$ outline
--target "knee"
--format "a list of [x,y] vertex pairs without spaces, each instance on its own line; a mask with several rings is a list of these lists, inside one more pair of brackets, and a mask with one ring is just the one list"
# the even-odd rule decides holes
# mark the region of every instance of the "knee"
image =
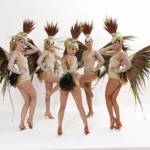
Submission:
[[65,105],[61,105],[59,111],[64,111],[66,107]]
[[107,93],[105,93],[105,98],[107,99],[111,99],[111,94]]

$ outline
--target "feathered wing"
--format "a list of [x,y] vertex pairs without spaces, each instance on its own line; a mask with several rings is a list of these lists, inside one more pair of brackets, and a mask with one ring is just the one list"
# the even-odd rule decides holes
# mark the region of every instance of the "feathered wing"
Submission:
[[77,57],[77,61],[81,61],[82,55],[85,50],[87,50],[87,48],[82,42],[78,41],[77,42],[79,46],[79,50],[76,52],[75,56]]
[[2,89],[1,93],[2,91],[4,97],[6,89],[6,88],[9,82],[9,78],[10,72],[7,68],[8,64],[8,60],[10,56],[10,54],[4,50],[4,49],[0,47],[0,82],[1,84],[3,80],[4,80],[2,88]]
[[133,94],[134,94],[135,100],[138,100],[142,108],[141,101],[139,95],[139,94],[141,91],[145,86],[145,77],[148,78],[150,71],[149,72],[150,66],[150,46],[148,46],[140,50],[136,53],[135,54],[130,56],[129,59],[131,59],[132,67],[131,69],[127,71],[127,76],[130,83]]

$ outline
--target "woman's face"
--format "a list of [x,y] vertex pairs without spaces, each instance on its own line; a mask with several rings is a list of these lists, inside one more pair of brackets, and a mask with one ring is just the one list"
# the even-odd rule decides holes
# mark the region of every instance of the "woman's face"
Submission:
[[113,42],[113,49],[117,50],[121,48],[122,47],[122,43],[120,41],[116,40]]
[[74,46],[72,46],[68,49],[67,54],[70,55],[75,56],[76,52],[77,52],[77,48]]
[[21,38],[23,39],[18,39],[20,40],[16,41],[17,47],[21,49],[21,50],[24,49],[25,45],[25,39]]
[[87,48],[91,48],[93,44],[93,41],[91,40],[89,40],[85,42],[85,44]]
[[54,44],[52,44],[49,42],[48,41],[45,45],[45,49],[48,50],[52,50],[54,46]]

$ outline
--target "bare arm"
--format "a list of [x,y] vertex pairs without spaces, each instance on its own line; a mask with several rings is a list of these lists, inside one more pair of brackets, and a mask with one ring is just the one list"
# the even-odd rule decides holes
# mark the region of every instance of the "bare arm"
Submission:
[[113,45],[109,46],[105,48],[103,48],[99,50],[98,50],[101,55],[113,56],[111,55],[113,55],[115,51],[109,51],[112,49]]
[[119,56],[123,59],[124,65],[125,66],[121,69],[115,69],[116,74],[117,73],[121,73],[126,71],[130,69],[131,67],[132,69],[132,65],[127,55],[124,51],[121,51],[119,54]]
[[37,61],[38,66],[44,71],[46,72],[48,70],[46,69],[45,68],[42,64],[43,59],[47,56],[48,53],[45,49],[44,51],[40,56]]
[[18,56],[19,55],[15,52],[13,52],[10,58],[7,69],[11,71],[12,72],[16,73],[17,74],[21,74],[25,72],[26,71],[21,70],[23,71],[19,71],[14,68],[14,63]]
[[71,56],[70,65],[70,69],[67,71],[73,74],[76,72],[77,68],[77,59],[74,55],[72,58]]
[[38,50],[35,46],[28,42],[24,43],[31,48],[31,49],[23,51],[24,53],[24,55],[32,54],[38,51]]

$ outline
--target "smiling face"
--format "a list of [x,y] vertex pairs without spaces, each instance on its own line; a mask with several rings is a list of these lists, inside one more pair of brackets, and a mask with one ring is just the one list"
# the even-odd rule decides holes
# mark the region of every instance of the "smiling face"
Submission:
[[47,41],[44,47],[46,51],[47,50],[52,50],[54,46],[54,43],[51,43]]
[[115,42],[111,43],[113,44],[113,48],[114,50],[118,50],[122,48],[122,42],[119,42],[121,41],[117,39],[113,41]]
[[92,39],[88,39],[90,40],[86,40],[85,43],[85,44],[88,49],[91,48],[92,48],[93,44],[93,43]]
[[25,39],[23,38],[21,38],[17,40],[16,43],[16,48],[18,48],[22,50],[24,49],[25,45]]
[[72,45],[73,46],[70,46],[67,50],[67,54],[70,55],[75,56],[76,52],[77,52],[77,48],[76,47]]

